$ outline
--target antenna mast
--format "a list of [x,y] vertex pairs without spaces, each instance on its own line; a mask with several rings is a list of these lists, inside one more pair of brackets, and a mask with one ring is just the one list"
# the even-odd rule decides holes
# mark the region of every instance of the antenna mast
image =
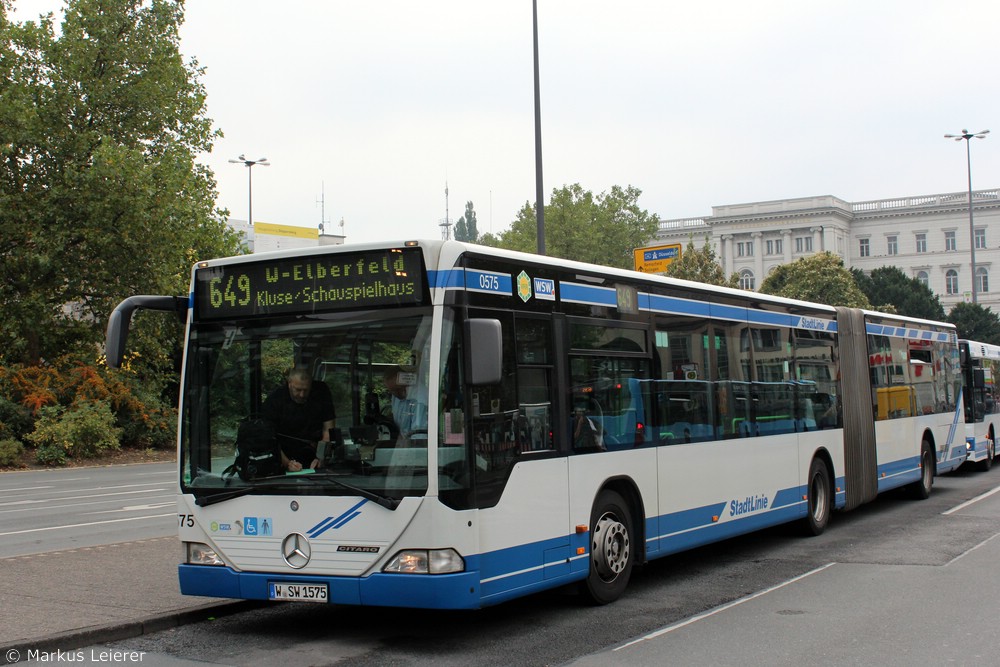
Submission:
[[320,204],[321,208],[321,220],[319,225],[319,229],[321,234],[325,233],[325,225],[330,221],[325,218],[325,182],[321,181],[321,197],[315,202]]
[[446,180],[445,192],[446,214],[444,221],[440,225],[442,228],[442,239],[447,240],[451,239],[451,225],[449,217],[449,192]]

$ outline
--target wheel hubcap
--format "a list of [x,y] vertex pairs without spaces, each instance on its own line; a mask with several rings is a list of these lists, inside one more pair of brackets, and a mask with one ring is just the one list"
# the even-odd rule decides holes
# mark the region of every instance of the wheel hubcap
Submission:
[[824,520],[829,503],[827,496],[827,488],[821,476],[817,475],[813,481],[811,495],[814,503],[813,510],[813,517],[816,522],[821,522]]
[[613,581],[625,568],[630,558],[630,542],[628,532],[624,524],[617,519],[614,515],[609,513],[602,516],[595,526],[592,547],[592,556],[597,573],[605,581]]

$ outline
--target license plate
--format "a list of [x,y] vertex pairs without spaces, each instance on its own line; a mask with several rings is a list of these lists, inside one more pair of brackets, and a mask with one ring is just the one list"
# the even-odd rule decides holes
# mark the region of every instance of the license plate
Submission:
[[328,585],[322,584],[288,583],[288,582],[275,583],[273,582],[269,584],[269,599],[276,600],[287,600],[324,603],[328,602]]

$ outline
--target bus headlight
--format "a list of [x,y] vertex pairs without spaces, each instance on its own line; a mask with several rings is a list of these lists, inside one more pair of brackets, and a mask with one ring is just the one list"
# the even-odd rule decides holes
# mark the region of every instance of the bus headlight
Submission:
[[460,572],[464,571],[464,560],[453,548],[425,550],[415,549],[399,551],[382,570],[387,573],[416,574],[440,574]]
[[219,555],[207,545],[202,543],[189,542],[185,542],[185,564],[217,566],[224,566],[225,564]]

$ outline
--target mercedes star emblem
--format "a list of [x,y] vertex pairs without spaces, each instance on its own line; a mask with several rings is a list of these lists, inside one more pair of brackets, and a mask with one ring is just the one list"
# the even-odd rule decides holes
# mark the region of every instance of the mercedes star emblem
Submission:
[[281,547],[283,557],[288,566],[294,569],[301,569],[307,565],[311,556],[311,548],[306,537],[299,533],[290,533],[283,541]]

